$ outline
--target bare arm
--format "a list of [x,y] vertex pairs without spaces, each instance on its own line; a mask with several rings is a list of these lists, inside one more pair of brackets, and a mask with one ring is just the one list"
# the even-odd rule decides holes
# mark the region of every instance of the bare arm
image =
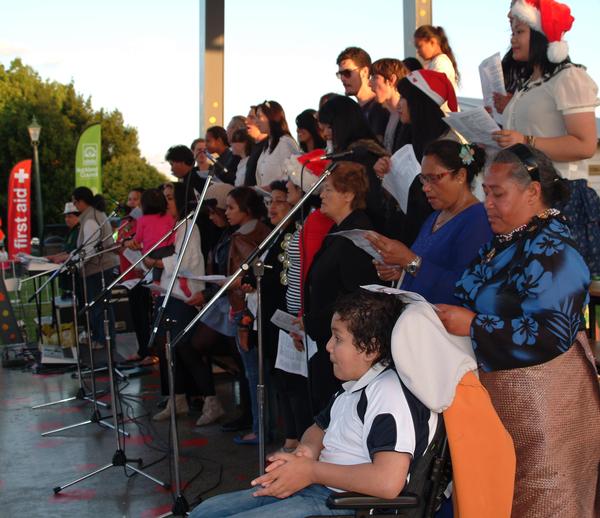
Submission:
[[585,112],[565,115],[564,120],[567,134],[560,137],[540,137],[535,139],[535,147],[546,154],[553,160],[563,162],[580,160],[590,158],[594,154],[597,144],[597,136],[595,118],[595,112]]
[[383,498],[393,498],[401,492],[405,484],[411,457],[410,454],[391,451],[382,451],[375,454],[373,462],[355,465],[338,465],[316,461],[303,456],[296,456],[292,454],[279,453],[274,456],[276,460],[282,460],[286,462],[273,469],[268,469],[266,474],[252,481],[253,486],[263,486],[254,493],[255,496],[273,496],[279,498],[285,498],[312,484],[320,484]]
[[[576,161],[590,158],[595,153],[597,142],[597,136],[594,111],[565,115],[564,119],[567,135],[556,137],[535,137],[535,147],[546,154],[551,160],[562,162]],[[493,133],[493,137],[502,148],[519,143],[526,143],[526,136],[518,131],[504,129]]]

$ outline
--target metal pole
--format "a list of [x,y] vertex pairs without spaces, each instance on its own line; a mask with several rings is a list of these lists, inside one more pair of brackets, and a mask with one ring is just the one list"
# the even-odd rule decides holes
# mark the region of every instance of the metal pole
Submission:
[[36,206],[37,218],[38,234],[40,241],[40,251],[43,255],[43,233],[44,227],[43,210],[42,197],[40,173],[38,149],[38,142],[32,142],[33,149],[34,173],[36,196]]

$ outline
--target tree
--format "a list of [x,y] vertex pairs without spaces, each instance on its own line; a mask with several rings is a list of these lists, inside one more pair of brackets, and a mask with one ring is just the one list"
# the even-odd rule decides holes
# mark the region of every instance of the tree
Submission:
[[[39,149],[44,218],[45,222],[62,222],[62,212],[65,202],[69,201],[74,187],[74,166],[77,141],[80,134],[87,126],[95,122],[102,123],[102,144],[103,190],[116,199],[123,200],[128,190],[138,186],[156,186],[167,179],[141,157],[138,145],[137,129],[125,125],[122,114],[117,110],[110,112],[92,110],[90,97],[86,99],[77,93],[73,83],[65,84],[42,79],[34,69],[23,64],[20,59],[14,59],[7,69],[0,64],[0,217],[5,218],[8,175],[13,165],[19,161],[31,157],[32,153],[27,127],[34,114],[42,127]],[[32,204],[32,223],[36,223],[35,204]]]

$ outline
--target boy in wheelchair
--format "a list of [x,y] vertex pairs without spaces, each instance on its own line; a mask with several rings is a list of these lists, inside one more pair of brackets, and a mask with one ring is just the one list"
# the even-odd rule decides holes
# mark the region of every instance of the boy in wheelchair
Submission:
[[394,296],[361,290],[337,300],[331,326],[332,334],[327,347],[336,377],[345,382],[342,389],[333,397],[328,407],[315,418],[315,423],[307,429],[294,453],[277,453],[272,455],[265,474],[253,480],[251,489],[224,494],[208,499],[192,511],[191,518],[235,516],[253,517],[274,516],[281,518],[302,517],[313,514],[327,515],[348,514],[345,510],[330,510],[325,503],[332,492],[351,491],[383,498],[395,498],[405,486],[412,462],[424,453],[436,430],[437,414],[431,412],[405,388],[392,366],[390,341],[393,328],[405,305]]

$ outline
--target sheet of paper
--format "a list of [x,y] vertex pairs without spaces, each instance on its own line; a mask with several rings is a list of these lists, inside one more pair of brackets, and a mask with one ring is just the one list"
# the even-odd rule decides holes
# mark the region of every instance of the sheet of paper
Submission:
[[184,270],[180,270],[178,277],[183,277],[188,279],[209,282],[217,284],[222,284],[227,281],[228,277],[221,275],[196,275],[189,271]]
[[409,190],[414,178],[420,173],[421,167],[415,155],[414,150],[411,144],[407,144],[394,153],[391,158],[391,169],[389,173],[385,175],[382,184],[385,189],[397,200],[403,212],[406,213],[408,200]]
[[497,53],[483,60],[479,66],[479,71],[483,96],[484,106],[488,106],[492,108],[492,118],[499,124],[503,124],[503,116],[495,110],[493,99],[493,93],[495,92],[506,96],[506,91],[504,81],[504,77],[502,69],[500,53]]
[[[293,338],[286,332],[280,329],[279,336],[278,350],[275,367],[283,371],[308,377],[308,371],[306,351],[298,351],[294,345]],[[308,357],[309,359],[317,352],[317,344],[307,336],[305,338],[305,346],[308,350]]]
[[[167,289],[159,285],[154,283],[149,284],[145,286],[151,290],[151,291],[156,293],[162,296],[166,295]],[[178,295],[174,290],[171,295],[174,298],[176,298],[185,302],[187,302],[187,298],[181,295]]]
[[[126,247],[123,251],[123,255],[127,261],[131,264],[135,264],[142,256],[141,252],[138,250],[133,250]],[[136,267],[147,273],[148,269],[145,265],[143,261],[139,262]]]
[[492,132],[500,130],[500,127],[483,107],[461,112],[454,112],[447,115],[443,120],[453,129],[459,133],[469,142],[482,144],[495,149],[500,149],[497,143],[492,137]]
[[376,260],[380,262],[383,262],[381,255],[377,252],[371,243],[366,239],[365,234],[370,231],[366,230],[357,229],[353,230],[341,231],[330,234],[331,235],[344,237],[351,240],[355,245],[363,250]]
[[304,337],[304,332],[301,328],[299,324],[294,322],[297,318],[292,315],[281,310],[277,309],[274,313],[271,318],[271,322],[276,326],[287,332],[294,332]]

